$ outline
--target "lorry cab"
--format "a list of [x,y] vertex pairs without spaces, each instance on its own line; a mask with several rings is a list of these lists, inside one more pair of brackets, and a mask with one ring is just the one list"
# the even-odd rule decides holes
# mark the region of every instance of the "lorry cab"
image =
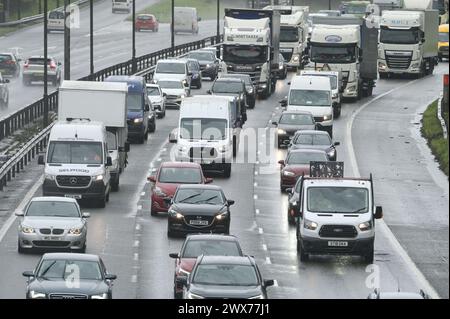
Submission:
[[110,76],[104,80],[107,82],[118,82],[127,83],[128,87],[127,104],[127,112],[128,134],[128,139],[135,139],[142,144],[148,139],[149,127],[149,123],[148,119],[150,113],[151,103],[148,97],[145,79],[141,76]]
[[218,171],[222,171],[225,177],[230,177],[231,173],[231,164],[234,153],[236,153],[239,142],[238,128],[238,114],[236,109],[236,104],[233,97],[207,96],[197,96],[185,98],[182,102],[180,109],[179,124],[176,137],[170,136],[170,142],[177,143],[175,154],[176,161],[189,162],[196,162],[202,165],[203,170]]
[[442,61],[444,57],[445,58],[449,59],[449,24],[443,24],[439,26],[439,35],[438,52],[438,56],[440,61]]
[[175,7],[174,10],[175,15],[174,28],[174,33],[181,32],[186,32],[194,34],[198,34],[199,30],[198,22],[202,19],[198,15],[196,8],[192,7]]
[[132,1],[134,0],[112,0],[112,13],[114,13],[118,11],[124,11],[128,13],[132,12],[131,11],[132,5]]
[[282,106],[286,106],[288,111],[303,111],[312,113],[316,123],[320,124],[321,128],[329,133],[332,138],[333,124],[333,117],[332,92],[329,78],[313,76],[295,76],[291,83],[288,97],[281,101]]
[[111,158],[108,154],[107,137],[105,126],[100,122],[95,122],[85,119],[75,119],[69,118],[63,121],[59,121],[51,128],[48,144],[46,156],[40,155],[38,161],[40,165],[45,165],[44,171],[43,196],[60,196],[73,198],[79,200],[95,200],[99,207],[105,207],[106,203],[109,199],[110,187],[110,168],[112,164]]

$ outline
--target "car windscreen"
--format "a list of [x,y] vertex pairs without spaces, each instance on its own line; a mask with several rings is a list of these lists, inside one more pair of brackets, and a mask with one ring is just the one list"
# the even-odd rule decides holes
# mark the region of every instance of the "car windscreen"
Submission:
[[72,218],[80,217],[79,209],[75,203],[66,202],[48,201],[35,201],[30,203],[28,207],[26,212],[26,216],[36,216],[59,217],[74,217]]
[[179,168],[175,167],[164,167],[160,169],[159,178],[159,183],[166,183],[189,184],[200,184],[202,181],[202,176],[200,171],[198,168],[180,167]]
[[225,202],[221,192],[222,191],[210,189],[187,188],[183,188],[178,190],[174,199],[174,203],[193,204],[202,204],[219,205],[223,205]]
[[324,186],[322,187],[309,187],[307,191],[307,201],[308,211],[312,212],[323,213],[366,213],[369,209],[369,193],[366,188],[346,187],[338,186],[340,187],[328,187]]
[[147,92],[148,96],[160,96],[160,91],[158,87],[147,87]]
[[242,254],[240,249],[235,241],[215,240],[188,240],[185,246],[181,255],[182,258],[196,258],[201,255],[220,256],[241,256]]
[[328,160],[326,155],[325,152],[293,152],[288,155],[286,162],[289,165],[306,165],[310,164],[311,161],[326,161]]
[[209,285],[238,286],[256,286],[260,284],[254,267],[246,265],[222,264],[202,264],[197,267],[192,281],[194,284]]
[[297,145],[331,145],[331,140],[329,136],[325,134],[300,134],[294,139],[293,143]]
[[328,107],[331,105],[330,100],[330,92],[322,90],[303,90],[291,89],[289,96],[289,105],[308,106],[313,106]]
[[233,78],[242,80],[245,84],[246,85],[252,85],[251,78],[248,76],[235,74],[232,74],[228,75],[221,75],[220,79],[221,78]]
[[[42,58],[29,58],[27,61],[28,64],[33,65],[44,65],[44,59]],[[48,64],[51,63],[51,59],[48,59],[47,62]]]
[[135,112],[142,112],[143,108],[143,98],[141,94],[137,93],[129,93],[127,96],[127,107],[128,111]]
[[227,120],[223,119],[205,118],[182,118],[180,126],[180,139],[197,140],[225,140],[227,136]]
[[175,74],[185,74],[186,72],[186,68],[184,63],[164,62],[166,63],[158,63],[156,69],[155,73]]
[[93,261],[65,260],[61,259],[45,259],[41,264],[37,273],[37,278],[60,279],[68,279],[76,273],[78,279],[83,280],[103,280],[102,275],[99,264],[97,262]]
[[215,61],[215,57],[212,53],[206,52],[190,52],[187,57],[201,61],[208,61],[213,63]]
[[191,61],[189,62],[188,63],[188,70],[191,72],[195,71],[199,71],[200,69],[198,62],[195,62]]
[[311,47],[311,60],[318,63],[354,63],[356,60],[356,48],[355,44],[343,45],[329,45],[323,44],[313,43]]
[[158,81],[158,85],[163,89],[183,89],[184,87],[182,82],[180,81]]
[[65,19],[65,15],[64,12],[58,11],[53,11],[49,13],[48,18],[51,19]]
[[151,16],[144,15],[142,16],[138,16],[137,18],[138,20],[149,21],[153,20],[153,17]]
[[103,158],[102,143],[98,142],[65,141],[50,141],[49,147],[47,161],[50,164],[103,164]]
[[243,89],[242,83],[241,82],[223,81],[216,81],[212,87],[212,91],[215,93],[241,93]]
[[279,124],[292,125],[314,125],[314,121],[312,116],[307,114],[283,113],[279,121]]
[[12,58],[10,55],[0,54],[0,63],[3,62],[9,61],[13,59]]
[[113,133],[109,131],[107,131],[107,142],[108,150],[117,150],[117,144],[116,135]]

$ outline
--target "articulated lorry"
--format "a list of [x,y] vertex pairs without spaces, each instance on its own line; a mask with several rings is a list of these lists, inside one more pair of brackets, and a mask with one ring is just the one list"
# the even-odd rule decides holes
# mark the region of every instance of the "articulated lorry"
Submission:
[[315,63],[315,69],[341,72],[343,84],[343,88],[342,97],[349,98],[355,101],[363,97],[371,96],[378,76],[377,69],[377,51],[378,29],[372,25],[367,23],[365,19],[348,15],[337,17],[315,17],[314,21],[315,25],[313,28],[310,41],[310,60]]
[[280,41],[280,52],[287,64],[288,68],[297,70],[298,69],[303,69],[304,66],[308,64],[307,44],[308,34],[308,22],[309,6],[292,6],[274,5],[265,7],[264,10],[276,10],[280,12],[281,16]]
[[127,103],[128,87],[126,83],[101,82],[77,81],[64,81],[59,89],[58,108],[58,118],[63,121],[67,119],[86,119],[93,121],[102,122],[106,128],[106,132],[108,148],[108,155],[112,160],[112,166],[109,168],[111,176],[111,189],[116,192],[119,188],[120,175],[127,165],[127,153],[129,150],[129,144],[127,141],[128,130],[127,121]]
[[234,73],[249,74],[259,96],[264,99],[269,97],[275,89],[279,65],[279,44],[280,22],[280,15],[279,11],[265,10],[239,9],[225,9],[224,34],[224,41],[222,47],[222,59],[226,66],[226,72],[230,74]]
[[393,74],[397,74],[414,75],[420,78],[425,75],[432,74],[438,58],[438,32],[439,14],[437,10],[432,9],[432,0],[404,0],[404,6],[402,10],[384,11],[381,17],[378,56],[378,70],[381,78],[386,78]]

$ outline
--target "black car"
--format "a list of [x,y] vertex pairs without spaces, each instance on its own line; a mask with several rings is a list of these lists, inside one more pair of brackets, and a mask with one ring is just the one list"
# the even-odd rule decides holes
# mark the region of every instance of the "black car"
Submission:
[[156,123],[157,113],[155,108],[151,103],[149,100],[150,106],[149,104],[148,122],[148,132],[150,133],[154,133],[156,130]]
[[295,225],[296,223],[295,215],[299,207],[298,203],[300,196],[300,189],[302,177],[300,176],[297,180],[297,181],[294,187],[286,189],[286,191],[288,194],[288,204],[287,215],[288,223],[291,225]]
[[198,50],[196,51],[192,51],[187,54],[187,58],[191,59],[195,59],[199,62],[201,69],[202,76],[210,78],[211,80],[215,80],[217,78],[219,71],[219,65],[218,61],[216,57],[212,52]]
[[188,277],[179,277],[177,282],[186,286],[184,293],[184,299],[266,299],[267,295],[266,288],[275,284],[273,280],[264,280],[253,257],[247,256],[242,257],[224,256],[198,256],[194,269]]
[[26,299],[112,299],[112,283],[117,277],[116,275],[108,274],[101,258],[97,255],[68,253],[46,253],[41,258],[37,266],[34,271],[25,271],[22,276],[28,277],[28,282],[26,290]]
[[198,185],[181,185],[177,188],[170,207],[168,211],[168,224],[167,235],[171,237],[178,234],[195,233],[205,232],[209,233],[213,232],[218,233],[229,234],[231,217],[229,207],[234,204],[234,200],[227,200],[221,188],[217,186],[200,184]]
[[317,149],[326,151],[328,156],[331,161],[337,161],[337,153],[336,146],[340,146],[340,142],[333,142],[327,131],[311,130],[305,130],[303,131],[297,131],[291,141],[291,144],[289,145],[290,149]]
[[246,92],[246,96],[247,104],[248,108],[254,108],[256,103],[256,90],[251,79],[250,75],[246,74],[224,74],[219,78],[235,78],[243,80],[245,84]]
[[244,124],[247,119],[246,107],[247,109],[246,92],[245,83],[241,79],[233,78],[220,78],[215,80],[212,86],[211,90],[206,91],[208,94],[221,95],[231,95],[237,97],[241,106],[241,113]]
[[279,68],[277,72],[277,75],[278,79],[285,79],[287,78],[288,68],[287,63],[284,58],[282,54],[279,54]]
[[278,120],[279,121],[273,121],[272,124],[277,127],[278,144],[278,148],[289,145],[290,141],[298,130],[316,130],[316,124],[313,116],[310,112],[298,111],[283,111]]
[[187,59],[188,72],[192,74],[191,77],[191,87],[194,87],[198,89],[201,89],[202,85],[202,76],[201,67],[197,59]]
[[16,55],[12,53],[0,53],[0,73],[4,76],[9,76],[18,77],[20,74],[20,59],[16,57]]
[[242,250],[238,240],[235,236],[228,235],[208,234],[191,234],[193,235],[188,235],[179,253],[172,253],[168,255],[175,260],[174,291],[174,298],[178,299],[182,298],[183,289],[183,285],[177,285],[177,278],[189,275],[192,271],[198,257],[202,255],[211,256],[243,256]]

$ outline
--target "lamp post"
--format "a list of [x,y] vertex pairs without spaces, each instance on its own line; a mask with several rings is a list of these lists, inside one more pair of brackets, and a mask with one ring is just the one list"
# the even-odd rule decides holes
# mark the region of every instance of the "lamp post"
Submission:
[[93,31],[94,33],[93,22],[93,0],[90,0],[90,80],[95,80],[91,77],[93,77],[94,71],[94,38]]
[[135,26],[136,16],[135,18],[136,11],[135,4],[136,0],[133,0],[132,3],[132,72],[133,74],[136,73],[137,69],[136,62],[136,39]]
[[175,16],[174,9],[174,0],[171,0],[171,14],[172,18],[171,23],[171,48],[172,56],[174,55],[175,39],[174,22],[174,14]]
[[70,0],[64,0],[64,13],[65,11],[64,17],[65,15],[64,24],[64,80],[70,80],[70,41],[70,11],[69,13]]
[[216,39],[216,43],[219,43],[220,41],[220,2],[221,1],[217,0],[217,28]]
[[48,19],[47,15],[48,7],[48,1],[44,0],[44,93],[43,97],[44,105],[44,111],[43,126],[44,128],[48,126],[49,124],[49,115],[48,94],[48,39],[48,30],[47,23]]

